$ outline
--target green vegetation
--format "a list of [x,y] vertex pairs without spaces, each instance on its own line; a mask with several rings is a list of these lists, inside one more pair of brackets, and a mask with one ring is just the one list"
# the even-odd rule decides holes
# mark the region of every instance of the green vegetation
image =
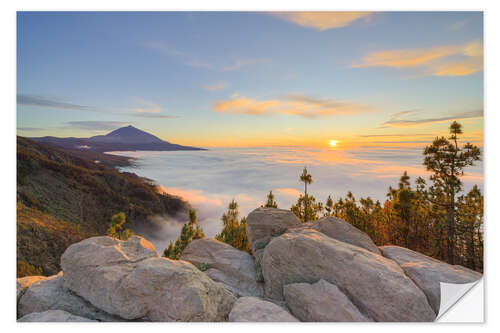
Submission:
[[207,263],[200,263],[198,267],[200,271],[204,271],[208,270],[209,267]]
[[264,207],[269,208],[278,208],[277,201],[276,203],[274,195],[271,190],[267,196],[267,201]]
[[238,206],[237,202],[233,199],[230,203],[228,207],[228,211],[222,215],[223,228],[221,232],[217,234],[215,238],[220,241],[224,242],[240,250],[245,251],[251,253],[250,247],[247,236],[246,231],[246,218],[244,217],[239,221],[239,215]]
[[126,217],[124,213],[122,212],[119,213],[112,216],[110,226],[109,226],[107,235],[111,237],[116,238],[122,240],[127,240],[133,235],[134,235],[133,231],[129,229],[123,229],[123,225],[124,225],[126,221]]
[[180,235],[174,243],[170,242],[168,248],[165,249],[163,255],[165,257],[176,260],[180,258],[184,250],[190,242],[196,239],[203,238],[205,237],[202,228],[198,225],[197,220],[196,212],[193,210],[189,210],[189,222],[183,225]]
[[60,272],[59,259],[65,249],[71,244],[88,237],[107,234],[111,217],[118,212],[124,212],[128,218],[123,227],[148,224],[152,215],[174,215],[181,211],[187,211],[189,205],[179,197],[158,193],[156,186],[132,173],[123,173],[103,165],[21,137],[17,137],[17,245],[18,277],[26,276],[31,268],[40,269],[43,275],[52,275]]
[[257,282],[264,282],[264,280],[262,270],[261,263],[256,261],[255,263],[256,279]]

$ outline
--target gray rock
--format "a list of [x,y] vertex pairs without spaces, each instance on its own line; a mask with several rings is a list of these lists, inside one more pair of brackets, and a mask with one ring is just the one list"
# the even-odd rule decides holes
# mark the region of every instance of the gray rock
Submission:
[[283,300],[283,287],[288,284],[305,282],[310,284],[323,279],[337,286],[352,302],[360,311],[376,321],[394,321],[398,322],[433,321],[435,314],[422,291],[406,276],[401,268],[393,261],[364,249],[329,237],[315,230],[309,229],[304,229],[286,233],[273,239],[265,249],[262,266],[265,283],[265,293],[267,297]]
[[184,250],[181,259],[189,262],[196,266],[206,268],[205,273],[215,281],[219,282],[223,285],[236,296],[254,296],[258,297],[262,296],[263,292],[262,284],[256,282],[255,261],[250,254],[236,249],[228,244],[212,239],[198,239],[191,242]]
[[439,314],[440,302],[440,282],[460,284],[469,283],[479,280],[482,276],[481,274],[461,266],[456,265],[454,266],[411,250],[396,246],[383,246],[379,248],[385,257],[389,258],[397,262],[408,276],[421,288],[427,297],[429,302],[436,314]]
[[46,279],[46,277],[44,276],[25,276],[27,277],[17,278],[16,282],[17,296],[17,302],[18,304],[21,297],[29,286],[36,282],[40,280]]
[[59,310],[50,310],[42,312],[34,312],[26,315],[17,320],[20,322],[94,322],[94,320],[74,315],[65,311]]
[[285,285],[283,289],[285,301],[288,307],[293,315],[301,320],[307,322],[367,322],[372,320],[363,315],[341,291],[334,285],[323,280],[321,280],[314,284],[300,283]]
[[272,237],[276,237],[281,235],[289,228],[297,227],[301,225],[301,221],[289,210],[260,207],[251,212],[248,216],[246,222],[246,232],[253,254],[256,250],[263,249],[268,244]]
[[325,217],[315,221],[307,223],[304,227],[316,230],[330,237],[338,240],[347,243],[363,248],[377,254],[381,254],[378,248],[367,234],[348,223],[335,217]]
[[19,301],[18,310],[18,315],[23,316],[35,312],[39,313],[51,310],[62,310],[70,313],[74,315],[101,321],[119,321],[122,319],[110,315],[98,309],[91,304],[80,297],[63,288],[63,273],[61,272],[58,274],[38,281],[32,284],[26,291]]
[[158,257],[153,245],[141,237],[135,236],[126,241],[121,241],[107,237],[97,237],[88,239],[72,245],[65,251],[60,261],[64,272],[65,286],[72,291],[106,312],[129,320],[138,319],[157,321],[220,321],[226,318],[236,298],[220,284],[213,281],[208,276],[186,261],[176,261]]
[[254,297],[241,297],[236,302],[229,315],[229,321],[232,322],[298,322],[298,320],[285,310],[276,304]]

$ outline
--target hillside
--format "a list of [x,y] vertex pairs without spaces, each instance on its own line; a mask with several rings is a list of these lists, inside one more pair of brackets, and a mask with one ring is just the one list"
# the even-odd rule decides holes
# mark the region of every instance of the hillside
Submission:
[[126,227],[131,228],[148,225],[155,228],[148,220],[153,215],[184,216],[189,208],[189,204],[177,196],[158,194],[154,185],[132,173],[121,173],[114,169],[30,140],[22,137],[17,137],[17,213],[18,233],[17,242],[18,276],[28,275],[37,270],[44,275],[56,274],[59,270],[59,258],[68,245],[93,235],[102,235],[106,233],[111,216],[119,212],[125,212],[127,219]]
[[105,135],[100,135],[87,138],[61,138],[49,136],[29,139],[37,142],[53,146],[67,150],[68,149],[80,151],[104,152],[115,151],[133,151],[137,150],[160,151],[195,150],[205,150],[200,148],[175,144],[163,140],[151,134],[131,126],[126,126],[113,131]]

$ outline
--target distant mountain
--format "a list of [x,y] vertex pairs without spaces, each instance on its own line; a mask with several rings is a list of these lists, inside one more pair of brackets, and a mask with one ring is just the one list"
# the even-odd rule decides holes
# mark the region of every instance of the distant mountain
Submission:
[[50,136],[35,138],[29,138],[37,142],[54,146],[68,150],[75,150],[101,152],[114,151],[132,151],[139,150],[162,151],[197,150],[204,150],[206,149],[195,147],[178,145],[163,140],[151,134],[131,126],[126,126],[113,131],[105,135],[100,135],[87,138],[61,138]]

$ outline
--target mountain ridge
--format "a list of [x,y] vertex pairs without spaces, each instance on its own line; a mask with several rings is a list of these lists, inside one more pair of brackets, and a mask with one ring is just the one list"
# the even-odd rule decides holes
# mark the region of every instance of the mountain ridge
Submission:
[[119,128],[107,134],[94,136],[87,138],[79,138],[71,137],[63,138],[51,136],[39,137],[32,137],[27,139],[64,149],[98,152],[121,151],[134,151],[138,150],[161,151],[205,150],[207,149],[197,147],[178,145],[161,139],[156,136],[141,130],[131,125]]

